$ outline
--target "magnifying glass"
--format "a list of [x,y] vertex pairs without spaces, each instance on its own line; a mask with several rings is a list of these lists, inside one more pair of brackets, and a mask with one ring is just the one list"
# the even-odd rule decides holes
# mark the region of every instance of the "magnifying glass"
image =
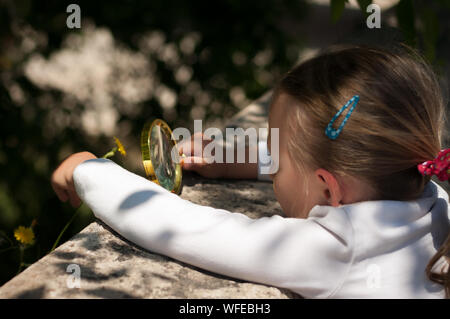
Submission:
[[144,168],[147,178],[174,193],[179,194],[181,190],[182,178],[182,169],[180,163],[178,151],[173,151],[173,159],[172,156],[172,150],[176,150],[176,142],[172,138],[172,132],[167,123],[160,119],[156,119],[145,124],[141,133],[141,150]]

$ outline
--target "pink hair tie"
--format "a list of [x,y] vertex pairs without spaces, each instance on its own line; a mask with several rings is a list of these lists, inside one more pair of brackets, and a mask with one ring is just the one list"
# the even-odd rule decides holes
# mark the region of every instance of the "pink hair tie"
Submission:
[[418,169],[421,174],[425,176],[426,175],[431,176],[436,175],[440,181],[445,181],[449,180],[450,176],[450,148],[448,149],[441,150],[435,159],[431,161],[427,161],[422,163],[418,165]]

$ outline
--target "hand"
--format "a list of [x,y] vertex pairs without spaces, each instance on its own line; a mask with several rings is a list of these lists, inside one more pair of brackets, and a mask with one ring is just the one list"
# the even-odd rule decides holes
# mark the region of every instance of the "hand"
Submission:
[[[196,133],[192,136],[191,140],[185,141],[184,140],[177,144],[178,150],[180,155],[184,153],[187,157],[182,158],[181,164],[183,169],[195,171],[202,176],[209,178],[249,179],[257,179],[257,163],[248,163],[250,148],[246,146],[245,153],[246,162],[242,163],[237,163],[237,151],[235,146],[234,151],[234,160],[230,163],[225,163],[226,153],[226,149],[223,145],[223,154],[222,163],[217,163],[211,159],[203,157],[205,147],[209,145],[213,140],[207,138],[201,133]],[[202,153],[195,157],[194,151],[195,145]],[[206,154],[215,157],[215,153],[211,154]],[[210,148],[215,149],[212,144]],[[257,151],[257,149],[252,149],[252,151]]]
[[59,199],[63,202],[69,200],[71,205],[74,207],[80,207],[81,201],[76,192],[73,180],[73,172],[77,165],[87,160],[97,158],[94,154],[85,151],[73,154],[66,158],[57,168],[53,173],[51,177],[51,184],[53,189],[57,195]]
[[[178,150],[180,155],[183,154],[187,157],[181,158],[181,165],[184,170],[189,170],[194,171],[204,177],[211,178],[221,178],[226,177],[227,171],[227,163],[217,163],[215,162],[209,163],[208,160],[212,160],[204,157],[203,155],[205,147],[213,141],[213,140],[207,138],[201,133],[195,133],[191,138],[191,140],[186,141],[184,140],[177,144]],[[196,149],[201,150],[201,154],[197,154],[200,156],[195,156],[194,151]],[[214,152],[210,155],[214,156]],[[225,155],[225,150],[223,154]]]

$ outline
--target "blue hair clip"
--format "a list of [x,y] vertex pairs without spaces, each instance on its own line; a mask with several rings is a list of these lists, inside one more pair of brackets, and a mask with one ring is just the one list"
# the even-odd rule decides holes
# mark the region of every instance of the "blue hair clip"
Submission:
[[[334,140],[338,137],[341,132],[347,121],[357,104],[359,100],[359,96],[355,95],[337,112],[329,123],[326,128],[325,133],[330,139]],[[352,106],[345,117],[343,121],[337,130],[332,127],[332,125],[341,114],[352,102],[353,104]]]

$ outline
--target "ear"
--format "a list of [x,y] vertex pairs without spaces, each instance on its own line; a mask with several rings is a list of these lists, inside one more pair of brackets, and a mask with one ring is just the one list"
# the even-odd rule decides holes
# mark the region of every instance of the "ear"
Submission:
[[315,176],[317,179],[317,181],[321,187],[321,191],[324,201],[328,202],[331,206],[335,207],[339,206],[342,202],[343,196],[343,188],[339,184],[337,180],[333,174],[324,169],[317,169],[315,172]]

